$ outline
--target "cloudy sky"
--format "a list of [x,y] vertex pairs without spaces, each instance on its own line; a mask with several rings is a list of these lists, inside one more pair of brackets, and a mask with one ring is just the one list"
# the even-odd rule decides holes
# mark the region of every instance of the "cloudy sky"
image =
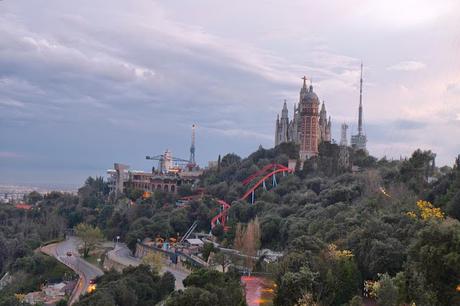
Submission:
[[50,0],[2,0],[0,4],[0,184],[80,184],[87,175],[103,174],[115,161],[127,163],[136,169],[148,170],[152,164],[145,160],[146,154],[159,154],[169,147],[177,157],[188,158],[191,123],[197,123],[197,159],[202,165],[222,154],[233,152],[245,156],[260,146],[273,146],[274,120],[286,98],[290,109],[297,100],[303,74],[312,79],[315,90],[333,118],[333,138],[338,139],[342,122],[348,122],[353,134],[356,130],[360,60],[364,62],[364,118],[370,154],[398,158],[409,154],[417,148],[430,149],[437,153],[437,164],[451,164],[460,150],[460,7],[459,1],[392,0],[280,1],[226,1],[204,0],[156,1],[87,0],[72,1]]

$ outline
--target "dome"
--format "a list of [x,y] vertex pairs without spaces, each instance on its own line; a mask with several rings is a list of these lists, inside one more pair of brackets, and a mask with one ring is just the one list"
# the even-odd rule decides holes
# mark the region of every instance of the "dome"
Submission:
[[315,103],[320,104],[318,96],[313,92],[313,88],[314,87],[310,86],[309,91],[307,91],[304,95],[302,99],[302,101],[304,101],[308,103]]

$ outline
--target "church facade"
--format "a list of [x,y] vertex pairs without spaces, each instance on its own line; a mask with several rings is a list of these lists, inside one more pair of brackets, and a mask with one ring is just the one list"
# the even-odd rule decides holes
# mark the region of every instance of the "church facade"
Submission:
[[318,145],[322,142],[331,142],[331,117],[328,118],[326,108],[323,101],[320,110],[320,102],[318,97],[314,91],[312,84],[307,88],[306,81],[306,76],[303,79],[303,85],[300,92],[298,105],[294,105],[294,110],[292,120],[289,119],[287,104],[285,100],[281,114],[281,119],[278,113],[276,122],[275,135],[275,146],[285,142],[296,142],[299,146],[299,156],[300,160],[304,161],[309,158],[318,154]]

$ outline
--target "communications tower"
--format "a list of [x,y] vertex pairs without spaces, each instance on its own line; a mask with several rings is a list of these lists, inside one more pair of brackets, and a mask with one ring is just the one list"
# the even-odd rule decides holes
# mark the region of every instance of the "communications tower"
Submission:
[[367,138],[363,131],[363,116],[362,95],[363,73],[363,65],[361,62],[360,88],[359,105],[358,131],[358,134],[354,135],[352,135],[351,139],[351,143],[352,147],[358,150],[362,150],[366,151],[366,148]]
[[190,169],[195,168],[196,164],[195,157],[195,132],[196,126],[194,123],[192,126],[192,135],[190,151],[189,165],[188,166]]

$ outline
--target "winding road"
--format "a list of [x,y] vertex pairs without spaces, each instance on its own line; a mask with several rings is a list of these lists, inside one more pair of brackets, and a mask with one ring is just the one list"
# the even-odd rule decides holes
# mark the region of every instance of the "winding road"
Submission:
[[[142,261],[138,258],[132,256],[131,252],[127,246],[123,243],[117,243],[114,249],[108,252],[107,255],[110,259],[119,263],[125,266],[138,266]],[[175,290],[184,289],[183,280],[191,273],[185,270],[175,268],[173,264],[170,264],[168,260],[165,258],[161,273],[169,272],[173,274],[175,278]]]
[[[70,298],[69,305],[71,305],[77,301],[78,301],[79,297],[87,292],[91,280],[99,276],[103,275],[103,271],[97,267],[89,263],[80,257],[77,250],[78,239],[74,237],[69,237],[68,239],[59,243],[52,244],[42,247],[41,250],[44,253],[54,257],[61,262],[76,272],[79,276],[79,280]],[[70,256],[66,255],[69,252],[73,254]]]
[[[46,254],[54,257],[59,261],[70,268],[79,275],[79,280],[69,299],[69,305],[71,305],[78,301],[79,297],[87,292],[91,280],[99,276],[103,275],[104,272],[99,268],[89,263],[80,257],[77,250],[79,242],[78,238],[74,237],[69,237],[68,239],[61,242],[47,245],[41,248],[41,251]],[[119,263],[125,266],[138,266],[141,262],[140,258],[133,257],[128,247],[122,243],[117,243],[114,249],[108,252],[110,259]],[[161,272],[164,273],[167,271],[173,274],[175,278],[175,290],[184,289],[183,281],[191,272],[176,268],[165,259],[163,268]],[[71,253],[71,257],[67,255]]]

